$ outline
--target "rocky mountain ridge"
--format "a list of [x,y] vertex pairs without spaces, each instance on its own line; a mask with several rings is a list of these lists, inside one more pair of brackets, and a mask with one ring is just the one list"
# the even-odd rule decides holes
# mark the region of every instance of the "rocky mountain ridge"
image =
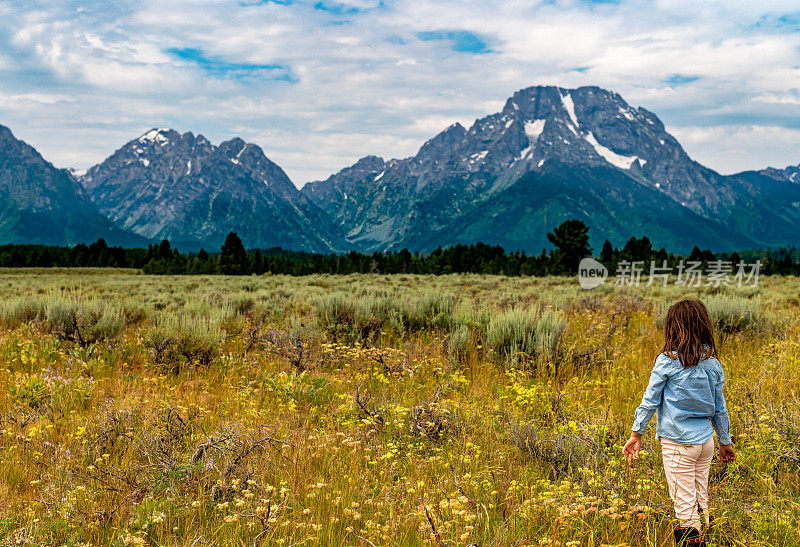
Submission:
[[80,179],[98,209],[121,228],[153,240],[169,239],[177,245],[192,248],[204,246],[218,249],[229,231],[240,233],[251,247],[283,247],[319,252],[341,251],[343,242],[338,229],[319,208],[302,195],[281,168],[267,158],[259,146],[235,138],[215,146],[203,136],[166,129],[153,129],[126,144],[102,163],[89,169]]
[[[796,245],[800,228],[800,165],[723,176],[693,160],[652,111],[629,105],[619,94],[596,87],[564,88],[537,85],[514,93],[500,111],[477,120],[468,128],[456,122],[423,144],[412,157],[388,160],[370,155],[322,181],[309,182],[300,190],[258,146],[236,138],[214,145],[201,135],[154,128],[126,144],[85,173],[56,170],[30,147],[24,152],[0,131],[0,144],[5,144],[0,192],[5,208],[0,223],[0,240],[70,242],[108,236],[141,242],[167,239],[183,249],[218,248],[229,231],[236,231],[250,248],[278,247],[316,252],[371,251],[405,248],[424,251],[457,243],[481,242],[534,252],[550,246],[544,235],[566,219],[578,218],[589,224],[596,249],[606,237],[619,246],[632,236],[648,235],[656,246],[679,252],[698,247],[726,250]],[[51,207],[53,221],[73,228],[36,234],[39,224],[24,216],[37,207]]]
[[146,244],[146,240],[117,228],[97,210],[78,181],[66,170],[58,169],[48,162],[30,145],[14,137],[10,129],[0,125],[0,243],[33,243],[49,245],[71,245],[103,238],[113,245],[138,246]]
[[[502,111],[477,120],[469,129],[455,123],[424,144],[413,158],[385,161],[369,157],[323,181],[310,182],[301,190],[345,229],[348,242],[360,248],[378,250],[404,247],[426,249],[457,240],[499,242],[532,251],[548,245],[539,226],[553,226],[570,217],[586,220],[596,237],[608,237],[617,242],[627,234],[658,233],[657,244],[682,249],[693,241],[714,248],[786,244],[800,225],[797,188],[779,177],[724,176],[693,161],[654,113],[628,105],[618,94],[595,87],[572,89],[539,86],[520,90],[506,101]],[[513,217],[505,207],[503,194],[510,191],[517,196],[525,195],[525,215]],[[539,180],[546,190],[549,181],[563,190],[556,202],[544,202],[544,195],[516,185],[537,185]],[[749,232],[765,222],[774,206],[781,210],[777,221],[762,234]],[[678,223],[648,217],[648,212],[657,210],[682,221]],[[600,208],[582,209],[588,193],[599,201]],[[489,229],[489,218],[500,217]]]

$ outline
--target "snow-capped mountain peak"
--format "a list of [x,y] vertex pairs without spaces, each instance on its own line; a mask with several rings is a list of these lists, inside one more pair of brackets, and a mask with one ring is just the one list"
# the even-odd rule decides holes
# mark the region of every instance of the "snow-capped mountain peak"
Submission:
[[168,144],[170,134],[173,133],[178,134],[174,130],[163,128],[154,128],[143,134],[136,140],[142,144],[153,143]]
[[[569,217],[552,213],[540,228],[544,230],[556,218],[582,218],[601,204],[622,200],[608,211],[610,223],[630,222],[619,217],[642,197],[658,202],[650,206],[687,224],[708,217],[713,224],[735,210],[737,196],[751,196],[760,190],[744,179],[726,178],[693,161],[655,115],[644,108],[631,106],[619,94],[596,87],[565,88],[537,85],[515,92],[506,102],[502,110],[476,120],[468,129],[456,122],[423,144],[415,156],[370,166],[369,170],[348,168],[326,180],[307,184],[302,191],[331,215],[346,231],[350,243],[366,249],[423,248],[431,233],[441,233],[440,242],[463,228],[462,237],[481,233],[503,207],[488,205],[509,195],[527,192],[525,181],[553,179],[542,191],[557,187],[564,179],[574,181],[567,194],[582,186],[582,196],[576,196]],[[528,211],[561,210],[563,200],[550,204],[544,195],[526,206]],[[800,180],[800,173],[776,170],[775,178]],[[714,233],[718,240],[738,236],[708,228],[702,237]],[[671,241],[683,241],[688,228],[678,227]],[[498,224],[491,233],[504,235],[508,230]],[[468,217],[484,227],[470,231]],[[518,200],[504,204],[506,209],[523,205]],[[800,217],[800,212],[787,211],[787,218]],[[587,205],[590,193],[594,204]],[[522,233],[532,229],[519,227]]]
[[80,179],[95,204],[118,226],[147,238],[156,239],[167,238],[185,245],[220,244],[231,229],[249,235],[248,245],[268,247],[281,245],[319,251],[336,250],[337,228],[330,224],[319,209],[300,193],[282,169],[266,157],[259,146],[235,138],[215,146],[202,136],[165,129],[154,129],[127,143],[99,165],[93,167]]

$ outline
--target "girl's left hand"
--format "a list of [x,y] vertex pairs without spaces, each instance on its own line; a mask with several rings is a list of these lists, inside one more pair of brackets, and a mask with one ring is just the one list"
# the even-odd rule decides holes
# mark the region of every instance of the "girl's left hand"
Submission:
[[634,432],[632,432],[630,437],[623,447],[623,454],[629,466],[634,461],[639,459],[639,453],[641,446],[641,434]]
[[719,459],[723,462],[734,462],[736,455],[733,449],[731,444],[725,445],[719,444]]

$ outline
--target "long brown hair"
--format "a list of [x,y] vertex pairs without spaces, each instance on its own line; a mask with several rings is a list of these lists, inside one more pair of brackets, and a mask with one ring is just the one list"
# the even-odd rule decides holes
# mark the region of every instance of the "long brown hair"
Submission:
[[717,356],[712,323],[707,308],[698,298],[686,298],[672,305],[667,312],[664,329],[665,341],[661,352],[673,359],[679,359],[684,368],[695,367],[702,360]]

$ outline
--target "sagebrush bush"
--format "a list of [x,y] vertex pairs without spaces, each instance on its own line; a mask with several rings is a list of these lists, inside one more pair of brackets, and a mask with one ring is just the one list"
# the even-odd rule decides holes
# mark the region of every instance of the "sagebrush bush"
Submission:
[[158,318],[155,325],[146,336],[146,346],[150,349],[154,363],[173,373],[177,373],[188,368],[209,365],[217,355],[224,338],[224,331],[220,324],[211,318],[194,316],[186,314],[178,315],[169,314]]
[[332,293],[316,300],[314,307],[319,323],[334,340],[342,338],[353,338],[359,329],[361,319],[355,303],[352,298],[342,293]]
[[42,325],[45,330],[64,340],[76,343],[82,346],[87,346],[96,342],[116,337],[123,328],[124,320],[122,309],[114,303],[105,301],[75,293],[70,293],[66,293],[48,295],[44,302]]
[[364,341],[383,331],[398,332],[402,329],[402,313],[395,301],[387,295],[371,293],[356,297],[343,293],[335,292],[316,299],[314,306],[316,316],[320,325],[334,340],[355,341]]
[[577,479],[581,479],[586,469],[596,469],[607,459],[604,449],[604,445],[586,431],[577,430],[554,433],[542,430],[532,423],[520,425],[513,423],[509,425],[508,435],[510,443],[515,446],[527,457],[533,459],[552,471],[556,478],[561,478],[567,476]]
[[[702,296],[701,300],[707,307],[711,321],[717,329],[725,333],[734,333],[764,324],[763,305],[760,299],[756,298],[752,299],[736,295],[718,293]],[[663,328],[668,309],[677,300],[670,300],[660,302],[656,319],[656,324],[659,328]]]
[[453,314],[458,301],[457,297],[453,294],[440,289],[422,291],[419,295],[408,300],[404,312],[404,322],[408,331],[416,331],[427,328],[449,328],[453,322]]
[[457,361],[462,361],[467,355],[470,347],[471,339],[471,332],[469,328],[464,325],[458,325],[450,334],[448,340],[447,347],[449,355]]
[[703,300],[707,307],[712,321],[721,331],[729,333],[738,332],[750,327],[757,325],[762,317],[762,306],[760,300],[725,294],[715,294],[707,296]]
[[485,332],[493,314],[493,310],[485,306],[477,306],[470,302],[462,300],[456,306],[452,314],[454,325],[462,325],[468,327],[472,332],[479,333]]
[[493,316],[487,327],[486,344],[501,361],[514,364],[524,360],[545,361],[557,358],[566,327],[566,320],[557,312],[550,310],[541,311],[537,308],[530,309],[518,308],[513,308],[505,312]]
[[23,324],[31,323],[42,317],[44,308],[44,302],[42,298],[37,296],[27,296],[4,300],[0,300],[0,324],[11,328],[15,328]]

